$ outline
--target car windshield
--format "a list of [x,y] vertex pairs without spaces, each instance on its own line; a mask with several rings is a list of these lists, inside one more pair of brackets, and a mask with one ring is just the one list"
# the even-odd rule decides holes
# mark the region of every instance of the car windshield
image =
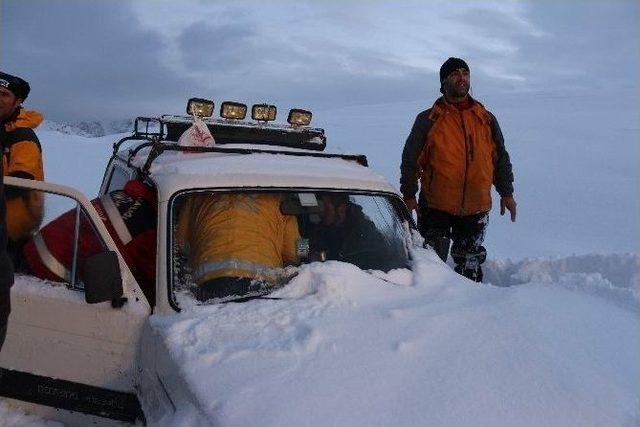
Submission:
[[291,191],[259,191],[253,192],[200,191],[180,194],[171,205],[172,231],[170,261],[173,290],[192,295],[201,301],[266,293],[286,283],[296,272],[296,266],[307,263],[334,260],[353,264],[364,270],[388,271],[408,267],[408,216],[399,199],[387,195],[340,192],[312,191],[297,192]]

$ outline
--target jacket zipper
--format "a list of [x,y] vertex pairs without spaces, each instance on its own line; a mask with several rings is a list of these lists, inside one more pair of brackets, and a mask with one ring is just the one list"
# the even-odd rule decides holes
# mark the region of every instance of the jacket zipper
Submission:
[[467,172],[469,160],[469,142],[468,142],[466,129],[463,117],[463,112],[459,109],[459,114],[460,116],[462,129],[464,137],[465,151],[465,166],[464,173],[463,190],[461,204],[461,214],[464,215],[465,213],[465,200],[466,196],[467,176]]

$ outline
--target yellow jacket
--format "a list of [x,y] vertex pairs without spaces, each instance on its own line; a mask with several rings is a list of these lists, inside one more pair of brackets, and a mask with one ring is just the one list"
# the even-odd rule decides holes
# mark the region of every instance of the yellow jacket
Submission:
[[192,269],[193,279],[198,284],[221,277],[259,278],[269,281],[274,279],[268,272],[274,268],[280,268],[297,262],[296,243],[300,237],[296,217],[284,215],[280,212],[280,196],[272,194],[208,194],[191,195],[179,212],[177,228],[177,240],[187,255],[188,261]]
[[[38,180],[44,180],[44,173],[41,149],[39,141],[33,130],[43,121],[42,115],[35,111],[21,110],[15,120],[9,122],[4,125],[4,133],[3,174],[6,175]],[[33,232],[38,229],[42,221],[44,210],[44,200],[43,193],[34,191],[16,193],[5,188],[7,195],[6,207],[7,213],[7,233],[10,240],[16,241],[30,237]]]

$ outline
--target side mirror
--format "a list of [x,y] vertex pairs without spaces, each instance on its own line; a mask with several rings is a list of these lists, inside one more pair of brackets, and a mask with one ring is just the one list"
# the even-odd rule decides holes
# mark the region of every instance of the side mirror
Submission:
[[117,255],[113,250],[96,254],[89,257],[84,261],[82,268],[82,277],[84,285],[85,295],[85,299],[87,303],[91,304],[109,301],[120,300],[123,294],[122,278]]

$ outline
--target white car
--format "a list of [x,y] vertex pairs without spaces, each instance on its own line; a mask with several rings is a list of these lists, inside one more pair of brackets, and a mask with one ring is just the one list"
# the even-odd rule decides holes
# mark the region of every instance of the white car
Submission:
[[[190,407],[192,424],[209,425],[215,423],[201,393],[194,393],[163,337],[164,319],[179,312],[184,304],[196,309],[226,303],[232,298],[197,301],[194,295],[193,273],[184,261],[184,249],[174,234],[180,209],[191,197],[213,194],[242,194],[250,198],[267,192],[280,198],[282,212],[296,217],[300,235],[296,247],[299,264],[328,260],[345,261],[368,271],[388,271],[409,266],[412,221],[399,193],[381,176],[367,168],[365,156],[324,153],[325,131],[307,126],[311,115],[298,109],[291,112],[288,126],[267,123],[275,114],[274,107],[261,105],[254,107],[255,122],[240,120],[242,105],[227,103],[221,119],[203,119],[217,142],[213,147],[194,148],[177,145],[178,138],[194,123],[191,116],[163,116],[158,119],[137,119],[135,134],[114,144],[114,153],[108,163],[100,191],[101,195],[122,189],[127,180],[138,179],[154,187],[157,193],[156,240],[155,292],[144,292],[94,207],[85,196],[72,188],[52,183],[5,177],[5,185],[45,192],[48,216],[61,212],[53,198],[67,198],[77,205],[77,225],[83,217],[89,222],[104,245],[104,252],[83,260],[82,242],[76,243],[69,282],[63,284],[40,280],[26,275],[18,275],[12,291],[12,309],[6,341],[0,355],[0,394],[28,411],[71,425],[78,425],[144,422],[148,425],[165,425],[180,408]],[[323,220],[323,199],[334,197],[349,205],[350,215],[357,215],[360,221],[330,232],[321,227]],[[275,287],[282,286],[300,267],[293,265],[278,270],[281,280]],[[269,300],[270,286],[262,286],[258,292],[243,297]],[[197,111],[194,103],[189,111]]]

